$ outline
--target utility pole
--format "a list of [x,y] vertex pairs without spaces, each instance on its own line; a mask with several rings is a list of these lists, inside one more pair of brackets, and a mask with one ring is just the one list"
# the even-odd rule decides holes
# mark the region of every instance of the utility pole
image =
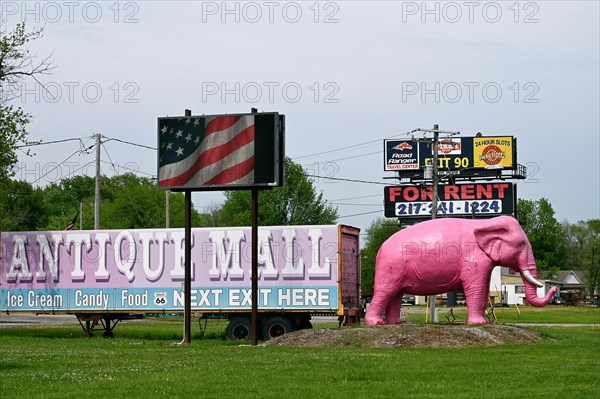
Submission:
[[95,199],[94,222],[94,229],[99,231],[100,227],[100,158],[101,150],[100,152],[101,138],[102,137],[98,132],[95,136],[96,142],[96,166],[95,189]]
[[[439,168],[438,161],[438,153],[439,131],[439,125],[435,124],[433,127],[433,141],[432,145],[433,165],[433,173],[432,202],[432,214],[431,216],[432,220],[437,218],[438,199],[437,195],[438,191],[439,179],[438,172]],[[429,311],[429,319],[431,322],[435,322],[436,295],[432,295],[428,297],[430,302]]]
[[433,127],[433,131],[434,135],[432,146],[433,164],[433,184],[432,191],[433,189],[432,202],[432,219],[437,219],[437,206],[438,200],[437,193],[439,182],[438,169],[439,171],[438,158],[438,153],[439,131],[439,125],[435,124]]
[[[439,135],[440,133],[449,135],[450,136],[460,134],[460,132],[443,131],[439,129],[439,125],[435,124],[432,129],[416,129],[410,133],[413,133],[419,131],[433,133],[433,140],[425,139],[423,140],[432,144],[432,157],[433,161],[431,166],[432,174],[432,212],[431,219],[437,219],[438,201],[439,171],[439,159],[438,155]],[[431,322],[435,322],[435,308],[436,296],[433,295],[428,296],[429,302],[429,307],[428,318]],[[429,179],[427,169],[424,173],[424,178]]]

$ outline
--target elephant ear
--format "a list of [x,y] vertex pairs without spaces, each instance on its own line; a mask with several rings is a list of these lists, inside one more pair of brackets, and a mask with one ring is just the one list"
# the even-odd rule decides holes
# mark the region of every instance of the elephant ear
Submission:
[[487,220],[474,229],[474,236],[477,244],[493,261],[499,261],[501,257],[503,240],[502,238],[509,234],[510,228],[509,224],[504,216]]

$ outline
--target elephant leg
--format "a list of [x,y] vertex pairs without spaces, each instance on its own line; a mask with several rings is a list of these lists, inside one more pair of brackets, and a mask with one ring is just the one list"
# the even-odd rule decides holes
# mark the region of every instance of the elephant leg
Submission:
[[389,301],[386,296],[376,291],[375,293],[365,315],[364,322],[368,325],[377,325],[384,324],[383,318],[382,318],[386,308]]
[[488,322],[485,316],[485,311],[487,307],[489,294],[489,285],[490,277],[489,273],[477,273],[477,265],[474,265],[469,268],[463,269],[463,271],[470,269],[472,270],[467,274],[463,273],[462,277],[463,283],[463,287],[467,303],[468,319],[468,324],[487,324]]
[[386,324],[401,324],[401,319],[400,314],[403,295],[403,292],[399,292],[388,304],[385,311],[385,320]]

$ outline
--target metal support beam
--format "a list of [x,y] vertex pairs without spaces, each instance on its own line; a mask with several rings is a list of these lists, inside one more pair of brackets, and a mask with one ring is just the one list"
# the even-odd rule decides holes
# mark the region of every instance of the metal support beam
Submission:
[[252,300],[251,323],[252,333],[252,345],[257,346],[258,326],[258,250],[258,194],[259,190],[253,187],[252,192],[252,207],[251,211],[252,225],[252,230],[251,234],[252,238],[252,270],[251,274],[252,282],[251,292]]
[[[183,289],[184,299],[184,334],[181,344],[189,344],[191,341],[191,267],[192,263],[191,254],[191,246],[192,236],[191,232],[192,194],[191,190],[185,190],[184,194],[185,210],[184,239],[184,285]],[[191,116],[191,110],[185,109],[185,116]]]
[[184,233],[185,237],[184,244],[184,257],[185,261],[184,274],[184,335],[181,344],[189,344],[191,341],[191,262],[192,264],[191,255],[191,210],[192,206],[191,195],[192,194],[190,190],[185,190],[185,222]]
[[[439,127],[436,123],[433,128],[433,132],[434,136],[432,145],[433,163],[433,173],[432,202],[432,213],[431,218],[436,220],[437,216],[438,200],[437,194],[438,192],[439,178],[438,171],[439,167],[438,162],[438,153],[439,131]],[[431,323],[435,322],[436,302],[436,295],[431,295],[429,298],[430,303],[429,306],[429,319]]]

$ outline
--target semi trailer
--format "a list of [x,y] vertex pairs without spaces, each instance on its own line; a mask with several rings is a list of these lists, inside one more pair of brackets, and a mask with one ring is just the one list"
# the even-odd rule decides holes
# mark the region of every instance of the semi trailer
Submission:
[[[153,313],[182,312],[184,304],[184,229],[125,229],[107,230],[8,232],[1,233],[0,312],[74,314],[88,337],[94,329],[102,329],[104,337],[113,337],[113,330],[120,321]],[[260,226],[258,235],[258,330],[264,340],[299,329],[311,328],[311,317],[315,315],[334,315],[349,324],[360,322],[360,283],[359,229],[343,225],[314,225],[310,226]],[[198,317],[225,317],[229,320],[226,334],[229,339],[247,339],[251,331],[251,232],[249,227],[229,227],[225,228],[192,228],[191,309]]]

